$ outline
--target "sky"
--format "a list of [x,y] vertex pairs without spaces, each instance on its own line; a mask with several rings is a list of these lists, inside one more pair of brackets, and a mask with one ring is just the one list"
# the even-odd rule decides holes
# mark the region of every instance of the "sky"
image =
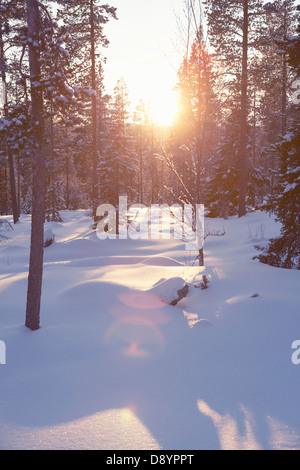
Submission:
[[104,69],[106,90],[111,93],[118,80],[123,77],[129,89],[129,98],[133,109],[141,98],[146,103],[151,102],[153,117],[158,124],[169,124],[172,117],[175,113],[176,107],[176,96],[173,90],[176,83],[176,75],[182,59],[182,52],[178,44],[178,37],[177,24],[178,16],[183,14],[184,0],[111,0],[110,5],[117,7],[118,21],[112,20],[105,26],[105,33],[110,43],[104,53],[107,58],[107,62]]
[[[176,94],[174,90],[177,79],[177,72],[180,66],[185,50],[178,27],[178,18],[185,24],[184,6],[186,0],[112,0],[108,3],[117,8],[118,21],[110,20],[105,27],[105,32],[110,44],[104,53],[107,58],[107,62],[104,69],[106,90],[111,93],[119,78],[124,78],[129,90],[129,99],[131,103],[131,109],[135,108],[141,98],[146,104],[151,101],[152,117],[157,124],[170,125],[176,113]],[[300,0],[296,0],[295,4],[299,4]]]

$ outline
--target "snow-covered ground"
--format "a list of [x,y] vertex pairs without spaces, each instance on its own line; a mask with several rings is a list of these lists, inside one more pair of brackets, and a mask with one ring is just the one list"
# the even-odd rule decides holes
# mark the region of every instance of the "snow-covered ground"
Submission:
[[[181,242],[172,240],[99,240],[91,229],[91,220],[84,211],[62,212],[63,223],[46,223],[55,235],[55,243],[46,249],[41,312],[41,328],[33,333],[24,327],[30,234],[30,217],[23,215],[20,222],[7,234],[10,240],[0,245],[0,339],[6,347],[6,364],[0,365],[0,449],[71,449],[134,450],[162,449],[174,450],[221,449],[300,449],[300,366],[292,363],[292,343],[300,338],[300,272],[269,267],[251,259],[256,253],[254,245],[278,234],[279,226],[267,214],[256,212],[239,219],[205,219],[208,227],[227,232],[223,237],[208,237],[205,243],[205,268],[192,266],[193,254],[186,252]],[[168,305],[186,281],[189,285],[189,295],[174,306]],[[199,287],[204,273],[209,279],[208,288],[204,290]]]

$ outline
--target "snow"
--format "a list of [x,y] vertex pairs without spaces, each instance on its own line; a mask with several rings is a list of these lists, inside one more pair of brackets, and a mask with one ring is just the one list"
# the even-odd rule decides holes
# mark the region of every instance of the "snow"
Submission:
[[283,192],[284,193],[291,191],[292,191],[296,188],[297,188],[298,185],[295,181],[294,183],[290,183],[286,184]]
[[[24,327],[30,238],[30,216],[23,215],[12,231],[7,232],[8,241],[0,245],[0,339],[6,346],[6,364],[0,364],[0,449],[34,449],[165,450],[238,449],[300,449],[300,408],[299,404],[300,366],[291,357],[297,353],[293,347],[300,341],[299,292],[299,271],[270,267],[252,259],[257,253],[253,246],[279,234],[281,226],[265,213],[253,212],[242,218],[214,219],[206,220],[212,229],[226,228],[224,237],[207,237],[204,247],[205,267],[193,266],[196,255],[185,250],[185,244],[177,240],[99,240],[91,228],[92,222],[85,211],[62,211],[63,223],[45,223],[45,229],[54,234],[55,242],[45,249],[45,257],[40,330],[33,332]],[[185,282],[189,287],[188,295],[174,307],[168,305]],[[200,287],[204,273],[209,281],[207,290]]]
[[283,140],[288,141],[286,142],[291,142],[292,140],[295,136],[293,132],[289,132],[285,134],[283,138]]

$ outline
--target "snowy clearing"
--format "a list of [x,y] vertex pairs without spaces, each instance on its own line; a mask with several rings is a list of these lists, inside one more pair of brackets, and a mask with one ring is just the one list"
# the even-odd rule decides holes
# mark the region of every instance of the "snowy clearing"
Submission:
[[[6,233],[8,240],[0,244],[0,339],[6,346],[6,364],[0,365],[1,390],[0,395],[0,449],[69,449],[130,450],[166,449],[170,450],[225,449],[300,449],[300,366],[292,362],[292,342],[300,340],[299,289],[300,271],[285,270],[264,265],[252,259],[257,253],[253,246],[277,235],[280,228],[271,217],[259,211],[240,218],[205,220],[210,227],[218,229],[224,226],[226,233],[224,237],[209,237],[204,245],[205,268],[193,267],[194,254],[187,252],[179,241],[99,240],[91,229],[91,220],[84,211],[63,212],[63,223],[46,223],[45,229],[52,230],[56,241],[45,249],[40,331],[32,332],[24,327],[30,238],[30,216],[23,215],[14,229]],[[185,282],[189,284],[189,294],[175,306],[169,305]],[[199,288],[204,273],[209,281],[207,290]]]

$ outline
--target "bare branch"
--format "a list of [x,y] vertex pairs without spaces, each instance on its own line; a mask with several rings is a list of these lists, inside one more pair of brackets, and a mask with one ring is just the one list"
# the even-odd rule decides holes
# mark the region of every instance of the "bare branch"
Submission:
[[209,227],[205,226],[205,229],[204,240],[210,236],[219,237],[224,236],[226,233],[224,226],[223,225],[222,231],[219,229],[212,229],[208,226]]
[[38,1],[37,3],[40,8],[44,11],[49,21],[51,28],[51,32],[53,35],[54,31],[54,28],[53,21],[49,12],[47,8],[42,3]]
[[193,201],[193,197],[181,178],[173,164],[169,156],[164,149],[160,143],[160,146],[163,153],[164,158],[165,158],[169,168],[171,169],[176,176],[182,187],[189,201]]

